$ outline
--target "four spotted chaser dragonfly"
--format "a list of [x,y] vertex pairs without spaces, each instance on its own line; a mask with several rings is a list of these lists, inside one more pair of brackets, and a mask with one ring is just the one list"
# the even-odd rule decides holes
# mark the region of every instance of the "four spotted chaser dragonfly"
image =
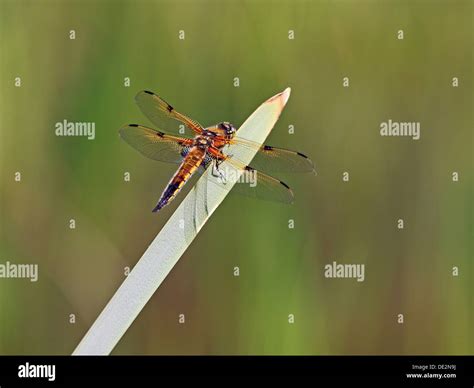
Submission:
[[[287,203],[293,203],[293,193],[287,184],[260,171],[260,168],[266,171],[297,172],[314,172],[313,163],[308,157],[299,152],[259,144],[246,139],[240,138],[236,135],[236,128],[228,122],[224,122],[208,127],[203,127],[199,123],[180,113],[164,100],[152,92],[148,91],[140,91],[135,98],[136,102],[145,116],[156,126],[158,130],[135,124],[126,125],[119,130],[121,138],[146,157],[159,161],[179,164],[179,168],[169,182],[152,212],[157,212],[173,200],[184,185],[196,171],[202,172],[212,165],[212,176],[219,176],[223,187],[226,185],[226,178],[221,168],[223,161],[243,175],[248,173],[254,177],[253,184],[244,183],[235,184],[234,188],[240,192],[254,197]],[[232,145],[249,148],[258,151],[252,162],[252,167],[246,165],[232,155],[225,153],[226,146]],[[174,135],[177,131],[189,137]],[[165,133],[161,130],[166,128],[171,133]]]

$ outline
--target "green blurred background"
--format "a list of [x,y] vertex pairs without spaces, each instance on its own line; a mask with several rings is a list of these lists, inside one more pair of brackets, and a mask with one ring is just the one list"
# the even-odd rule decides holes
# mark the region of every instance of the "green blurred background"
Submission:
[[[176,167],[146,159],[118,138],[118,128],[126,123],[150,124],[133,101],[136,93],[143,89],[154,90],[182,112],[207,125],[226,119],[238,126],[261,102],[290,85],[293,95],[267,143],[301,151],[314,159],[319,175],[278,175],[293,187],[297,199],[293,207],[228,195],[112,353],[116,354],[473,354],[472,176],[473,82],[473,1],[308,2],[298,1],[177,1],[1,1],[1,102],[1,184],[0,262],[39,263],[39,281],[0,279],[0,354],[70,354],[124,278],[124,267],[133,266],[183,198],[183,194],[157,215],[150,212]],[[96,139],[55,137],[54,124],[63,120],[96,122]],[[379,124],[388,120],[421,122],[421,139],[380,137]],[[324,278],[324,265],[334,262],[366,264],[366,281]],[[396,229],[399,217],[405,219],[405,230]],[[460,172],[460,182],[452,182],[452,171]],[[341,86],[344,76],[350,77],[350,88]],[[342,172],[350,172],[350,182],[342,182]],[[451,87],[452,77],[459,77],[459,88]],[[131,172],[131,182],[123,182],[124,171]],[[460,276],[452,277],[452,266],[459,266]],[[180,313],[185,313],[186,324],[177,324]],[[13,181],[16,171],[22,172],[22,182]],[[398,313],[405,315],[405,324],[397,324]],[[14,87],[14,77],[21,77],[22,87]],[[76,230],[69,229],[69,219],[76,219]],[[295,219],[295,230],[288,229],[288,219]],[[399,29],[404,30],[405,40],[396,39]],[[76,40],[69,40],[69,30],[76,30]],[[185,40],[178,40],[178,30],[185,30]],[[288,30],[295,30],[295,40],[288,40]],[[76,324],[69,324],[69,314],[76,314]],[[240,277],[233,277],[234,266],[240,267]],[[288,314],[294,314],[296,323],[288,324]],[[124,87],[124,77],[131,78],[131,87]],[[295,125],[295,135],[288,134],[288,125]],[[233,87],[234,77],[240,77],[240,87]]]

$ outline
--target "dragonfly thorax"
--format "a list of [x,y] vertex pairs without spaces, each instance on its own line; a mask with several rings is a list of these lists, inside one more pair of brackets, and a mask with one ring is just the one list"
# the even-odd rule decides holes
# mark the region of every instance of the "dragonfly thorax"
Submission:
[[216,132],[209,129],[205,129],[202,133],[202,137],[203,136],[210,138],[215,138],[217,136]]
[[198,147],[202,148],[206,148],[212,145],[212,138],[211,138],[207,136],[199,136],[195,139],[195,143]]

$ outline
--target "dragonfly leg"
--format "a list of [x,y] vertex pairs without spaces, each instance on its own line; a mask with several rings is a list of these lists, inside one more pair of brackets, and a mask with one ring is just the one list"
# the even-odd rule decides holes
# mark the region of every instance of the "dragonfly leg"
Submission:
[[213,176],[220,179],[222,183],[226,184],[226,179],[224,174],[219,168],[219,166],[222,162],[222,160],[216,160],[215,163],[212,163],[212,170],[211,172],[212,176]]

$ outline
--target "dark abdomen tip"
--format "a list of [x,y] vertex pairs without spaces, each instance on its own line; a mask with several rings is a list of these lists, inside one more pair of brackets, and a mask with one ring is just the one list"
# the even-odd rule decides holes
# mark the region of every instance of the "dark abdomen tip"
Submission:
[[163,203],[160,201],[155,207],[152,211],[153,212],[157,212],[162,209],[162,206],[163,208],[166,204],[167,203]]

